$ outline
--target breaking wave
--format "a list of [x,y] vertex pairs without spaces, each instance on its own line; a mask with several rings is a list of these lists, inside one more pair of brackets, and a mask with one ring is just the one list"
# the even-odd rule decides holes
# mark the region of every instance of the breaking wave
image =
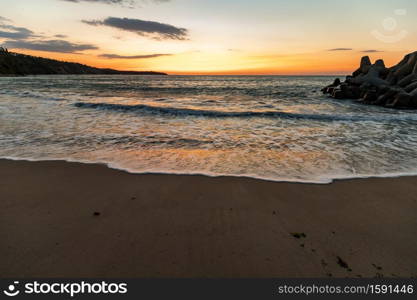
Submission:
[[142,104],[132,105],[123,104],[101,103],[78,102],[73,105],[79,108],[95,109],[119,111],[136,112],[140,112],[148,114],[168,115],[177,116],[192,116],[201,117],[224,118],[258,117],[271,118],[275,118],[324,121],[352,121],[367,122],[365,121],[375,122],[382,121],[380,122],[411,121],[417,121],[417,116],[406,114],[373,116],[349,115],[313,114],[292,113],[281,111],[228,111],[206,110],[160,106],[154,106]]

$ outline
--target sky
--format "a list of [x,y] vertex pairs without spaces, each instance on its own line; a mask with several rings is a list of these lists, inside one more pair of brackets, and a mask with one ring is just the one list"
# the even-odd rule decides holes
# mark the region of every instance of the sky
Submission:
[[167,72],[171,74],[254,74],[280,75],[349,74],[356,68],[361,57],[368,54],[372,59],[383,58],[388,66],[394,65],[406,54],[417,50],[417,0],[388,1],[384,0],[315,0],[253,0],[98,0],[0,0],[0,44],[15,52],[87,64],[91,66],[140,71],[150,70]]

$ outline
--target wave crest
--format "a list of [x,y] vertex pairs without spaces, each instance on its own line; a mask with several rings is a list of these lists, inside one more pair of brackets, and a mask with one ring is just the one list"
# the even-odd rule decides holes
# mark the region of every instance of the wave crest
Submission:
[[278,118],[304,120],[329,121],[327,122],[338,121],[366,121],[374,122],[409,121],[417,121],[417,116],[408,115],[374,116],[346,115],[314,114],[293,113],[280,111],[227,111],[205,110],[172,107],[154,106],[142,104],[132,105],[123,104],[101,103],[78,102],[73,105],[79,108],[95,109],[132,112],[139,112],[149,114],[153,114],[177,116],[190,116],[201,117],[224,118],[256,117],[273,118]]

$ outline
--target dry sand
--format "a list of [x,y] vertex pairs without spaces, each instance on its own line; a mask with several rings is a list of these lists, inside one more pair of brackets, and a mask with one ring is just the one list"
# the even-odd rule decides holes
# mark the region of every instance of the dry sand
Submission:
[[278,183],[242,178],[212,178],[201,176],[152,175],[134,175],[110,169],[105,166],[60,162],[31,162],[0,160],[0,276],[4,278],[41,277],[93,277],[108,278],[171,277],[371,277],[379,276],[394,277],[417,277],[417,179],[413,177],[338,181],[329,185]]

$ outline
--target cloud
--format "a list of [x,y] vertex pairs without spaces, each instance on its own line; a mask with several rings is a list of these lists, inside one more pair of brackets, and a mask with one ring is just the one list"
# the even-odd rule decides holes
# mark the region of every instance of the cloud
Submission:
[[351,51],[354,49],[350,48],[335,48],[331,49],[326,50],[328,51]]
[[77,3],[82,2],[95,2],[109,4],[118,4],[124,2],[124,0],[60,0],[62,1],[73,2]]
[[89,44],[70,42],[63,39],[68,36],[61,34],[56,34],[52,37],[41,34],[36,34],[29,29],[22,27],[18,27],[11,25],[12,21],[0,16],[0,40],[3,40],[2,44],[8,48],[53,52],[66,53],[78,53],[82,51],[99,49],[95,45]]
[[130,0],[60,0],[63,1],[76,3],[85,2],[95,3],[112,4],[126,5],[130,6],[134,5],[134,1]]
[[170,0],[123,0],[60,0],[63,1],[76,3],[85,2],[94,3],[98,3],[114,5],[114,4],[119,5],[131,7],[135,7],[134,6],[137,1],[144,3],[142,2],[149,2],[160,3],[172,1]]
[[63,40],[44,40],[26,41],[12,40],[8,40],[3,44],[8,48],[13,48],[30,50],[51,52],[68,53],[78,53],[79,51],[92,50],[98,49],[99,48],[91,44],[82,44],[74,43]]
[[11,22],[11,20],[7,18],[0,16],[0,23],[7,22]]
[[147,21],[138,19],[122,18],[113,17],[109,17],[103,20],[82,20],[83,23],[94,26],[106,26],[126,31],[133,32],[139,35],[144,36],[149,36],[155,39],[164,39],[183,40],[187,40],[188,31],[187,29],[176,27],[172,25],[151,21]]
[[368,50],[364,50],[360,52],[365,53],[373,53],[384,52],[380,50],[370,49]]
[[141,55],[136,55],[128,56],[113,54],[102,54],[98,56],[100,57],[110,59],[147,59],[160,57],[167,56],[171,56],[174,54],[159,54]]
[[13,21],[7,18],[0,16],[0,40],[1,38],[14,39],[26,39],[31,37],[35,37],[35,36],[34,32],[28,29],[23,27],[19,27],[12,25]]
[[33,32],[30,30],[26,28],[22,27],[17,27],[12,25],[8,25],[3,23],[0,23],[0,38],[14,39],[19,40],[30,38],[35,36]]

